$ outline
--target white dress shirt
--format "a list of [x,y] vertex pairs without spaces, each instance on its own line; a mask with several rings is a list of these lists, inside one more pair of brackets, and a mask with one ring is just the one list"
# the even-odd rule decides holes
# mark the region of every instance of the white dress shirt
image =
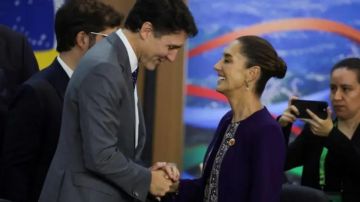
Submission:
[[61,66],[68,76],[70,79],[73,73],[73,70],[63,61],[59,55],[58,54],[57,59]]
[[[124,34],[121,29],[120,29],[116,31],[116,33],[120,38],[124,44],[128,54],[130,63],[131,73],[133,73],[138,67],[138,60],[134,51],[129,42]],[[135,111],[135,148],[136,148],[138,144],[139,130],[139,116],[138,107],[137,102],[138,104],[137,87],[135,83],[134,95]]]

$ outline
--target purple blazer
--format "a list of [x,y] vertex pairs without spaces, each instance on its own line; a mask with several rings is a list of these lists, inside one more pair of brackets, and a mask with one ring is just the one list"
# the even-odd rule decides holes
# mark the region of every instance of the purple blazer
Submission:
[[[281,185],[283,181],[283,173],[285,157],[285,147],[284,138],[280,127],[276,120],[272,117],[265,106],[264,108],[256,112],[246,119],[240,122],[235,135],[235,144],[229,148],[223,159],[220,172],[218,190],[218,202],[279,202],[280,198]],[[215,135],[208,148],[205,156],[204,167],[204,171],[201,178],[192,180],[181,180],[178,193],[172,196],[170,201],[194,202],[202,202],[207,178],[210,174],[213,162],[225,132],[232,119],[233,114],[230,110],[221,120],[217,128]]]

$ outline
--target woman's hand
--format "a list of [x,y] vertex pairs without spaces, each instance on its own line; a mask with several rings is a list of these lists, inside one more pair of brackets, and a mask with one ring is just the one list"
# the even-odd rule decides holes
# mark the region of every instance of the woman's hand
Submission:
[[150,168],[153,172],[153,170],[163,170],[167,175],[166,177],[171,179],[174,182],[178,181],[180,178],[180,172],[177,167],[175,163],[161,162],[157,162]]
[[327,113],[328,115],[326,119],[322,119],[320,118],[314,113],[310,110],[308,109],[306,110],[309,115],[312,118],[310,119],[301,119],[303,120],[310,125],[310,130],[311,130],[313,134],[320,136],[327,137],[332,129],[333,127],[333,122],[331,116],[332,113],[330,107],[327,108]]
[[298,97],[292,96],[289,100],[288,104],[288,108],[285,110],[281,116],[278,121],[282,127],[286,127],[288,124],[293,123],[296,119],[296,115],[299,115],[299,111],[298,110],[295,106],[291,104],[293,99],[298,99]]

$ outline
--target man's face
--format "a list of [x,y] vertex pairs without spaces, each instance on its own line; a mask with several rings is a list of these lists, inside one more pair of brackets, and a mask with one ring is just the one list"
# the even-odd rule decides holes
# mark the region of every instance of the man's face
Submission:
[[141,55],[139,58],[139,63],[143,66],[149,70],[153,70],[161,64],[162,62],[167,61],[171,62],[175,61],[177,54],[179,50],[184,44],[187,37],[186,33],[183,31],[173,34],[166,34],[161,36],[157,36],[151,31],[144,39],[142,42],[143,50]]

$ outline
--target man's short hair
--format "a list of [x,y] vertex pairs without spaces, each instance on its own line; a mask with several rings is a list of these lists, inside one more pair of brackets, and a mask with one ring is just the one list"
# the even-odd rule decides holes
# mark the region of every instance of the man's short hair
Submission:
[[185,3],[181,0],[137,0],[134,6],[129,13],[127,18],[125,22],[125,27],[133,32],[138,32],[142,26],[146,22],[150,22],[154,29],[155,33],[159,35],[172,34],[183,31],[189,36],[187,37],[192,37],[196,35],[198,31],[192,15]]
[[85,33],[96,32],[100,32],[108,28],[112,28],[120,26],[122,21],[124,17],[110,6],[96,0],[69,0],[61,7],[60,7],[56,14],[55,19],[55,31],[57,42],[57,51],[60,52],[67,51],[75,46],[76,35],[83,30]]

